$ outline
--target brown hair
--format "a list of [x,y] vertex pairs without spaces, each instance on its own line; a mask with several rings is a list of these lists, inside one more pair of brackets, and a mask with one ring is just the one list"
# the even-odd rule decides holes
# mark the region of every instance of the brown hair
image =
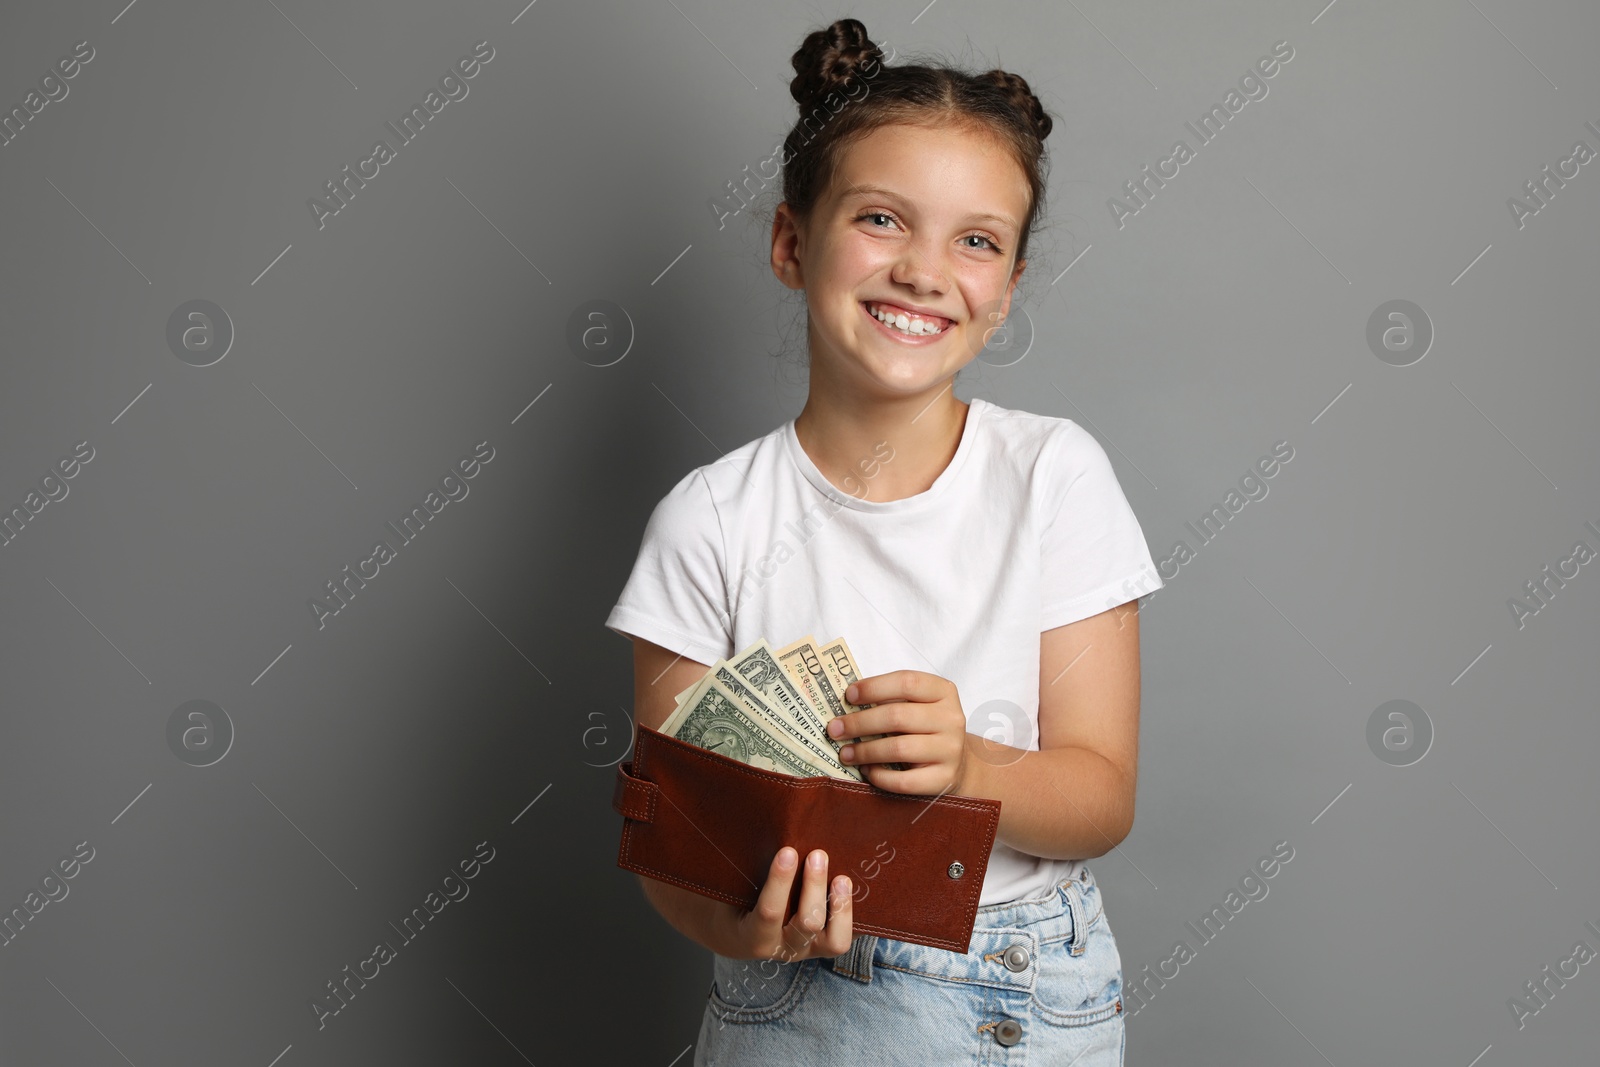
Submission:
[[800,117],[783,143],[783,198],[802,224],[808,221],[818,198],[827,189],[849,144],[876,128],[896,123],[926,125],[962,123],[991,133],[1012,153],[1029,185],[1029,205],[1018,237],[1014,263],[1025,258],[1029,236],[1042,213],[1047,167],[1043,142],[1052,129],[1053,122],[1022,76],[997,69],[974,75],[950,66],[911,64],[891,67],[860,21],[848,17],[809,34],[791,58],[795,73],[789,91],[799,105]]

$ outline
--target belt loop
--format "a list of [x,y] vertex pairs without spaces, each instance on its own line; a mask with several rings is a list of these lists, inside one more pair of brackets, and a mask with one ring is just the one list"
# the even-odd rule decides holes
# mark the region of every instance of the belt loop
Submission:
[[1062,890],[1071,921],[1072,929],[1069,941],[1071,955],[1075,957],[1083,955],[1086,947],[1086,903],[1083,897],[1082,887],[1083,883],[1079,878],[1065,881]]
[[829,965],[835,972],[864,983],[870,983],[872,979],[872,962],[878,937],[870,934],[854,936],[850,949],[845,953],[835,957],[826,958]]

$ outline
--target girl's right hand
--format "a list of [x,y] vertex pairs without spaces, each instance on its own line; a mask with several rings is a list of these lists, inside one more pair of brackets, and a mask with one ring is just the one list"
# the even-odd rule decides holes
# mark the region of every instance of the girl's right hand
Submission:
[[725,905],[721,915],[724,926],[721,954],[732,959],[775,959],[785,962],[842,955],[852,947],[852,879],[843,874],[834,880],[831,913],[824,893],[827,885],[827,854],[821,849],[812,850],[803,877],[798,910],[788,925],[783,922],[792,888],[798,852],[790,846],[783,846],[774,857],[754,908],[746,910],[735,905]]

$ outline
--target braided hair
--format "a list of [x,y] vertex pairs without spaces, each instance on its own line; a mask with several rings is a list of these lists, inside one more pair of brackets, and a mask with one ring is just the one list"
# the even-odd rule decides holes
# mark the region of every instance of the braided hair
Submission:
[[1028,209],[1018,236],[1016,263],[1026,258],[1028,236],[1039,219],[1044,199],[1047,165],[1043,143],[1053,127],[1052,119],[1021,75],[996,69],[974,75],[950,66],[914,64],[892,66],[859,20],[846,17],[807,35],[791,60],[795,73],[789,89],[799,108],[799,118],[783,143],[783,199],[799,220],[805,221],[833,177],[845,146],[874,129],[894,123],[929,125],[959,122],[987,130],[1010,150],[1026,178],[1030,193]]

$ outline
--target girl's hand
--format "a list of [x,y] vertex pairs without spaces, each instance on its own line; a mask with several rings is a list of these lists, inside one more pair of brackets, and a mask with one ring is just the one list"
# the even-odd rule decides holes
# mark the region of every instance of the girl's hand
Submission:
[[827,898],[828,856],[821,848],[811,852],[805,869],[797,913],[787,925],[784,921],[798,860],[797,849],[786,845],[775,854],[755,907],[749,910],[723,903],[718,914],[723,931],[715,951],[730,959],[774,959],[783,962],[841,955],[851,949],[853,904],[852,880],[844,874],[834,879],[831,910]]
[[[953,682],[928,672],[902,670],[861,679],[849,686],[844,698],[851,703],[874,706],[835,717],[828,725],[829,735],[838,740],[886,733],[895,735],[842,746],[839,759],[847,765],[862,766],[869,782],[887,791],[916,794],[960,793],[967,774],[966,715]],[[896,761],[907,765],[904,771],[877,765]]]

